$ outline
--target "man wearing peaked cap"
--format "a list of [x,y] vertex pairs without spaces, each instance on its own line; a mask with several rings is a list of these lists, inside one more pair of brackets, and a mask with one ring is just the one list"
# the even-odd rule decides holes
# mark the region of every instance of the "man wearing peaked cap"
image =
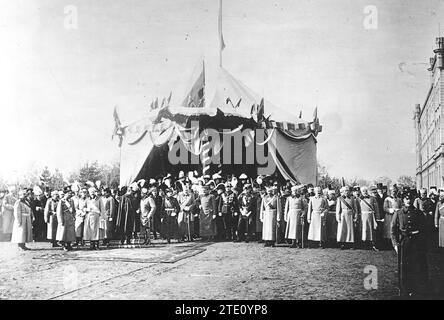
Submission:
[[384,241],[383,246],[385,248],[391,248],[391,224],[394,213],[398,212],[402,207],[402,200],[399,196],[398,189],[395,185],[389,188],[389,195],[385,198],[383,209],[385,213],[384,217],[383,234]]
[[391,238],[393,246],[398,255],[398,271],[400,283],[399,288],[401,297],[417,298],[426,292],[427,286],[427,263],[425,245],[425,241],[426,232],[424,215],[420,212],[412,205],[413,201],[410,190],[403,193],[403,206],[399,210],[394,211],[391,223]]

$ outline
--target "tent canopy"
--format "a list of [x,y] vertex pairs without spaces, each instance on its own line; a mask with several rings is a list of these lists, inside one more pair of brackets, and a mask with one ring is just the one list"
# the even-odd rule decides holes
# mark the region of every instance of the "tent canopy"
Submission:
[[[150,110],[144,118],[123,128],[123,140],[121,153],[120,180],[122,185],[127,185],[142,178],[151,178],[168,170],[169,161],[168,154],[175,143],[180,143],[192,154],[198,157],[201,150],[200,131],[206,128],[238,130],[243,130],[249,128],[264,128],[267,136],[267,149],[275,165],[283,177],[297,183],[316,183],[317,168],[316,153],[316,136],[319,131],[318,121],[310,122],[305,121],[267,101],[264,102],[264,118],[257,122],[252,115],[252,106],[261,104],[261,97],[232,76],[227,70],[220,68],[214,99],[207,106],[201,107],[166,106],[160,109]],[[200,132],[196,133],[192,125],[193,121],[198,121]],[[260,143],[254,139],[250,143]]]

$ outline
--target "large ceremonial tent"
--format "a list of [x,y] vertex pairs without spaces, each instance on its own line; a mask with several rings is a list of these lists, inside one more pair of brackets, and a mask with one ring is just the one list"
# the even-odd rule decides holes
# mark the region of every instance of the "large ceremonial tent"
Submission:
[[222,31],[222,0],[220,0],[218,25],[219,29],[220,59],[218,76],[214,86],[216,90],[212,100],[208,100],[205,93],[205,69],[204,64],[180,106],[170,104],[171,95],[160,104],[157,100],[140,120],[128,125],[121,125],[116,109],[114,112],[115,128],[113,136],[119,136],[121,152],[120,173],[120,185],[128,185],[135,181],[152,178],[169,173],[176,174],[181,170],[210,174],[215,172],[240,174],[244,172],[252,176],[259,174],[278,174],[284,179],[299,183],[316,183],[317,172],[316,143],[317,134],[322,130],[315,110],[312,121],[306,121],[296,115],[274,105],[254,92],[228,72],[222,65],[222,52],[225,47]]
[[[283,178],[298,183],[316,183],[317,172],[316,137],[321,130],[316,110],[312,121],[306,121],[264,100],[223,68],[220,68],[214,98],[207,104],[204,93],[205,79],[204,69],[181,106],[174,106],[164,101],[163,106],[147,111],[147,115],[140,120],[127,126],[120,126],[115,130],[120,137],[121,153],[120,176],[121,185],[128,185],[134,181],[156,177],[160,174],[172,173],[176,175],[179,170],[196,170],[200,172],[207,169],[212,173],[219,171],[238,174],[244,172],[254,175],[258,173],[258,168],[267,166],[256,157],[247,159],[246,152],[247,148],[254,148],[256,154],[263,154],[275,164],[276,170]],[[227,164],[224,157],[225,153],[229,154],[226,137],[240,132],[244,133],[240,149],[231,139],[231,162]],[[173,163],[169,157],[169,153],[185,151],[187,163]],[[205,145],[211,147],[209,158],[213,159],[213,164],[206,166],[203,156]],[[206,132],[211,129],[220,135],[219,141],[205,138]],[[260,139],[255,129],[263,129]]]

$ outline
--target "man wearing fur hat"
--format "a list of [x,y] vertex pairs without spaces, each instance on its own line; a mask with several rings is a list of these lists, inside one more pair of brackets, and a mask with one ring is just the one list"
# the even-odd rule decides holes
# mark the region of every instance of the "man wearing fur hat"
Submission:
[[291,195],[286,198],[285,206],[284,211],[284,219],[286,222],[285,239],[292,240],[291,248],[301,247],[302,241],[303,232],[302,231],[303,221],[307,212],[308,205],[305,199],[299,194],[300,187],[296,186],[291,186]]
[[76,241],[76,245],[79,246],[80,244],[84,245],[83,235],[84,225],[84,220],[87,212],[86,211],[87,201],[88,195],[88,191],[86,187],[82,187],[79,193],[79,197],[77,199],[73,199],[75,210],[75,221]]
[[31,207],[32,188],[25,190],[21,190],[19,193],[19,200],[16,201],[13,207],[14,209],[14,218],[12,232],[11,242],[18,244],[18,247],[23,250],[29,250],[25,244],[33,241],[32,232],[32,224],[34,217]]
[[44,214],[44,219],[47,226],[47,239],[52,243],[52,247],[58,247],[56,239],[57,228],[58,226],[57,213],[56,211],[59,199],[59,192],[55,190],[51,192],[51,198],[47,200],[45,207]]
[[98,197],[97,190],[94,186],[88,189],[90,198],[87,199],[86,208],[87,213],[85,217],[84,226],[84,240],[90,242],[90,250],[99,250],[99,241],[102,239],[100,229],[104,229],[103,222],[101,226],[101,218],[103,214],[104,209],[102,200]]
[[275,191],[274,187],[267,187],[267,195],[264,196],[261,203],[260,215],[260,219],[263,225],[262,234],[262,238],[265,242],[265,247],[274,247],[277,239],[276,235],[278,220],[280,216],[279,211],[281,208],[280,199]]
[[355,238],[354,229],[354,224],[357,219],[357,207],[355,198],[351,194],[350,187],[346,186],[340,189],[341,194],[337,201],[336,210],[336,219],[338,223],[337,241],[340,245],[342,250],[352,248],[354,243]]
[[338,225],[336,219],[336,207],[337,203],[336,194],[335,190],[333,190],[329,189],[327,193],[327,201],[329,209],[328,213],[326,215],[326,226],[327,246],[330,247],[335,247],[337,242],[337,227]]
[[64,197],[58,202],[57,207],[57,215],[58,225],[57,229],[56,240],[60,242],[63,246],[63,250],[68,251],[72,251],[71,243],[76,241],[75,224],[75,208],[74,203],[72,199],[72,192],[70,187],[64,187]]
[[325,248],[326,240],[325,219],[329,209],[327,200],[322,196],[322,191],[320,187],[314,188],[315,196],[311,197],[308,205],[307,218],[307,222],[310,224],[308,236],[308,240],[318,243],[318,247]]

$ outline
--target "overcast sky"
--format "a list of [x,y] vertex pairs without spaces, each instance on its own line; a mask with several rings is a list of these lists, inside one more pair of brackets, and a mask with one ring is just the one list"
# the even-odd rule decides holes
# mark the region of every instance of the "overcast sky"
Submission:
[[[205,57],[207,72],[207,94],[211,100],[218,63],[218,43],[217,30],[218,0],[69,0],[25,0],[20,1],[0,0],[0,41],[1,45],[0,74],[0,133],[2,137],[0,160],[0,175],[10,179],[18,172],[47,164],[51,169],[59,168],[65,173],[75,169],[88,160],[117,161],[119,153],[116,141],[110,141],[113,125],[112,110],[117,105],[124,124],[141,118],[153,98],[166,96],[173,90],[173,104],[181,102],[190,83],[193,70],[201,57]],[[443,1],[435,0],[362,1],[358,0],[224,0],[224,67],[252,89],[272,102],[297,114],[302,108],[304,117],[310,119],[316,104],[324,131],[318,136],[318,159],[334,176],[373,178],[384,175],[395,178],[402,174],[415,175],[415,138],[412,117],[415,103],[423,103],[430,83],[427,68],[438,33],[438,22],[444,26]],[[78,15],[78,29],[64,28],[65,16],[64,10],[67,5],[75,5]],[[374,4],[378,14],[377,29],[366,29],[364,7]]]

